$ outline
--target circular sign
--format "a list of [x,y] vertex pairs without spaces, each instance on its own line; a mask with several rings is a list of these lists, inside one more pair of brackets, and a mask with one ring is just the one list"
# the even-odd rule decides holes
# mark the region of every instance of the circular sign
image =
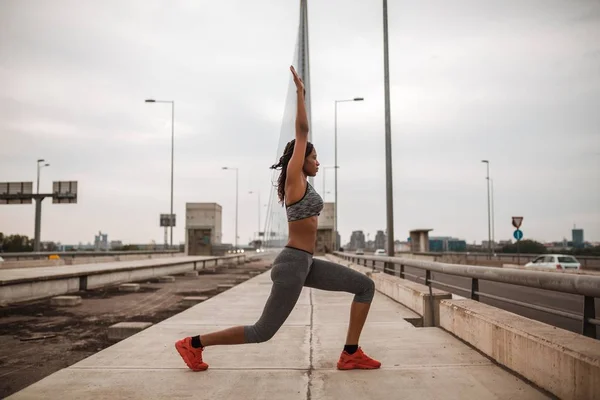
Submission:
[[513,236],[516,240],[520,241],[523,237],[523,232],[520,230],[518,229],[514,231]]

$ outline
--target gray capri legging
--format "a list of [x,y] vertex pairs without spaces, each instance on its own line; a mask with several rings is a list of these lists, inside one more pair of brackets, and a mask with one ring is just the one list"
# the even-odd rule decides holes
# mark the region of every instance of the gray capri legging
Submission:
[[375,291],[373,282],[369,277],[342,265],[319,259],[314,259],[311,253],[289,247],[285,247],[274,261],[271,271],[272,289],[261,316],[253,326],[244,326],[245,343],[260,343],[271,339],[283,324],[295,306],[304,286],[329,291],[341,291],[355,294],[354,302],[368,303],[372,301]]

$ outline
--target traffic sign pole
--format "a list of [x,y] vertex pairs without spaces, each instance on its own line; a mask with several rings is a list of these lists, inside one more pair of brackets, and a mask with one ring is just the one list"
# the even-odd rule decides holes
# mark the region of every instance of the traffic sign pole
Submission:
[[520,254],[519,243],[520,241],[523,237],[523,233],[520,229],[521,225],[522,225],[523,217],[521,216],[513,216],[512,219],[512,225],[517,229],[514,233],[514,237],[517,241],[516,245],[517,247],[518,264],[520,265]]
[[[517,241],[516,245],[517,247],[518,263],[520,266],[520,254],[519,243],[520,241],[523,237],[523,232],[519,229],[518,229],[514,231],[513,236],[516,240]],[[514,218],[513,221],[513,225],[517,225],[514,222]],[[520,225],[520,224],[521,223],[517,224]]]

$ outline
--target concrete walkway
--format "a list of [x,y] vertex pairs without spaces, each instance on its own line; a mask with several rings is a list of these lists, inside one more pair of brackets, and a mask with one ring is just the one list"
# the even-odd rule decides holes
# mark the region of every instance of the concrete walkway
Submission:
[[493,364],[486,358],[449,334],[437,328],[415,328],[403,319],[417,317],[413,312],[384,296],[377,293],[360,343],[366,352],[383,363],[381,370],[363,371],[337,371],[335,366],[345,339],[351,294],[326,292],[305,288],[297,305],[285,324],[272,340],[266,343],[235,346],[212,347],[205,351],[205,361],[211,366],[207,372],[191,372],[174,349],[174,342],[181,337],[212,331],[233,325],[253,323],[259,316],[270,289],[270,271],[255,278],[189,309],[72,366],[60,371],[13,395],[9,399],[167,399],[238,399],[327,400],[368,399],[543,399],[548,398],[518,378]]

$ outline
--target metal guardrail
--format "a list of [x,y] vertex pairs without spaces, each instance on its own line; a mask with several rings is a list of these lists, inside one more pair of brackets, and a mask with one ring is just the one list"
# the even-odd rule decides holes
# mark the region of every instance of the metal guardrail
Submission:
[[[471,261],[475,262],[480,261],[502,261],[515,263],[519,261],[524,262],[528,262],[545,254],[533,254],[525,253],[521,254],[496,252],[492,255],[484,252],[479,253],[475,252],[415,252],[411,254],[418,255],[436,257],[452,256],[465,257],[465,261]],[[600,257],[596,256],[576,255],[565,253],[566,255],[575,257],[581,264],[582,268],[588,269],[595,269],[600,268]],[[558,254],[561,252],[559,251],[547,254]]]
[[182,252],[179,250],[136,250],[134,251],[80,251],[58,252],[30,252],[8,253],[0,253],[0,256],[5,260],[13,260],[17,261],[22,260],[27,260],[46,259],[51,255],[57,255],[61,258],[94,257],[119,256],[130,255],[142,255],[165,254],[172,254],[174,255]]
[[[480,297],[492,299],[564,317],[582,322],[582,328],[581,333],[586,336],[596,338],[596,326],[600,326],[600,320],[596,318],[594,298],[600,298],[600,276],[536,271],[505,269],[490,267],[452,264],[381,256],[363,256],[339,252],[334,252],[337,256],[354,263],[361,264],[377,269],[377,262],[384,263],[383,272],[396,274],[394,266],[399,265],[399,278],[412,277],[430,287],[432,283],[445,287],[468,293],[471,299],[478,301]],[[539,305],[530,304],[500,296],[483,293],[479,289],[479,280],[484,280],[584,296],[584,305],[582,315]],[[468,289],[431,279],[431,271],[449,275],[471,278],[471,287]],[[405,266],[425,270],[425,278],[404,271]]]

